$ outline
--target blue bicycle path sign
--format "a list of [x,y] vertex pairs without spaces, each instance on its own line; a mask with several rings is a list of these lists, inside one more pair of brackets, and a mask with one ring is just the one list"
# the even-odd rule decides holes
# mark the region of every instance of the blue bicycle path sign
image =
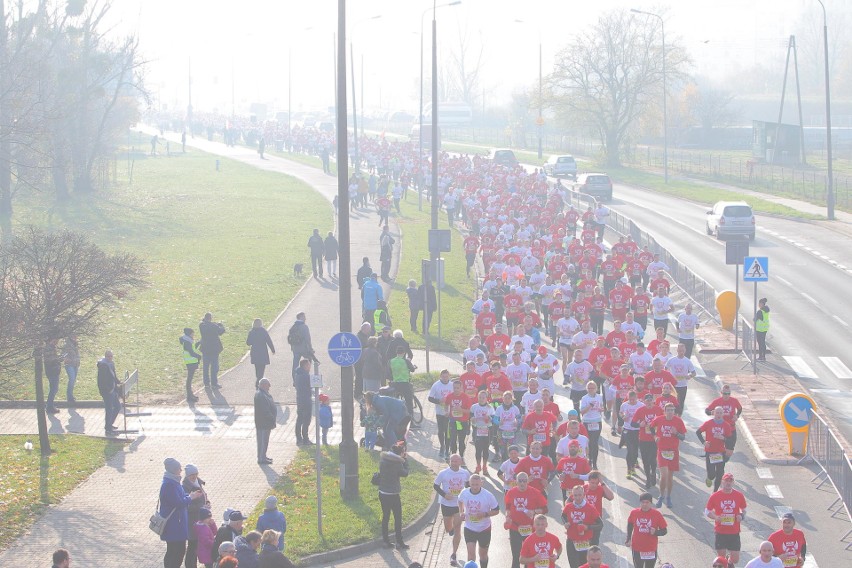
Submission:
[[358,337],[354,334],[347,332],[341,332],[333,335],[328,344],[328,353],[332,362],[342,367],[351,366],[355,364],[360,358],[362,351],[362,346]]

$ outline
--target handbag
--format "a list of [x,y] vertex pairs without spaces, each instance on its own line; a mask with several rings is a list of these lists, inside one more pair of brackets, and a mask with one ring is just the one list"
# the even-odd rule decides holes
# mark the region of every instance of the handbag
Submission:
[[377,472],[379,471],[373,473],[371,480],[371,484],[375,486],[379,486],[381,482],[382,477],[381,472]]
[[154,514],[149,518],[149,528],[160,537],[163,533],[168,521],[176,509],[173,509],[168,516],[164,517],[159,513],[159,507],[160,501],[158,499]]

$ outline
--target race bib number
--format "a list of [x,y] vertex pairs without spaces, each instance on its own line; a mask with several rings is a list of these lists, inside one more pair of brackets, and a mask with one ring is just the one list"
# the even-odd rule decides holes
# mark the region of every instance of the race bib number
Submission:
[[476,513],[478,514],[469,514],[468,516],[468,520],[473,523],[481,521],[484,517],[484,515],[482,514]]
[[721,454],[710,454],[709,457],[709,462],[712,464],[717,464],[723,462],[723,455]]
[[489,428],[487,427],[480,427],[476,428],[476,436],[481,437],[485,437],[489,435]]
[[675,452],[672,450],[662,450],[660,453],[661,457],[666,460],[673,460],[675,456]]
[[514,431],[510,431],[502,430],[501,435],[504,440],[508,439],[512,439],[516,436]]
[[733,526],[735,521],[734,515],[721,515],[717,518],[719,519],[719,524],[723,526]]
[[579,551],[583,551],[587,550],[590,546],[590,541],[586,540],[587,541],[576,541],[574,542],[574,546],[575,550]]
[[458,495],[460,494],[461,490],[462,489],[452,488],[448,491],[449,496],[454,498],[459,496]]
[[798,565],[798,558],[796,555],[792,555],[786,557],[782,559],[783,566],[790,568],[794,567]]
[[652,551],[648,552],[640,552],[640,559],[645,560],[655,560],[656,558],[656,553],[655,551]]
[[532,534],[533,529],[532,525],[522,525],[518,527],[518,531],[520,535],[526,537]]
[[451,413],[452,417],[456,418],[460,418],[464,415],[462,409],[457,408],[453,408],[452,412]]
[[533,435],[533,441],[542,442],[546,441],[546,435],[543,433],[537,433]]
[[585,425],[588,431],[596,431],[600,430],[601,426],[601,424],[596,422],[594,423],[586,423]]
[[549,568],[550,566],[550,560],[548,559],[537,559],[534,564],[537,568]]

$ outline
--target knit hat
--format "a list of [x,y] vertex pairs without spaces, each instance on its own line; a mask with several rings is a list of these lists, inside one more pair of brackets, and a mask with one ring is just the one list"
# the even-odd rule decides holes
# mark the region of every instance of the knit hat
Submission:
[[181,466],[180,462],[173,458],[169,457],[164,460],[164,465],[166,472],[176,475],[180,474]]
[[265,509],[269,510],[277,508],[278,500],[276,496],[272,495],[268,496],[265,500]]
[[212,517],[212,513],[210,509],[205,507],[203,507],[199,509],[199,520],[204,520]]
[[197,475],[199,472],[197,467],[192,464],[187,464],[184,469],[185,475],[188,476],[193,475]]

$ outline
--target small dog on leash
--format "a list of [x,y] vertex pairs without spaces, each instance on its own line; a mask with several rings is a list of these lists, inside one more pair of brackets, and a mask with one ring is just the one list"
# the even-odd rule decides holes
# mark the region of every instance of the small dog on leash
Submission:
[[303,267],[303,263],[295,263],[293,267],[293,276],[296,277],[301,277],[302,275]]

